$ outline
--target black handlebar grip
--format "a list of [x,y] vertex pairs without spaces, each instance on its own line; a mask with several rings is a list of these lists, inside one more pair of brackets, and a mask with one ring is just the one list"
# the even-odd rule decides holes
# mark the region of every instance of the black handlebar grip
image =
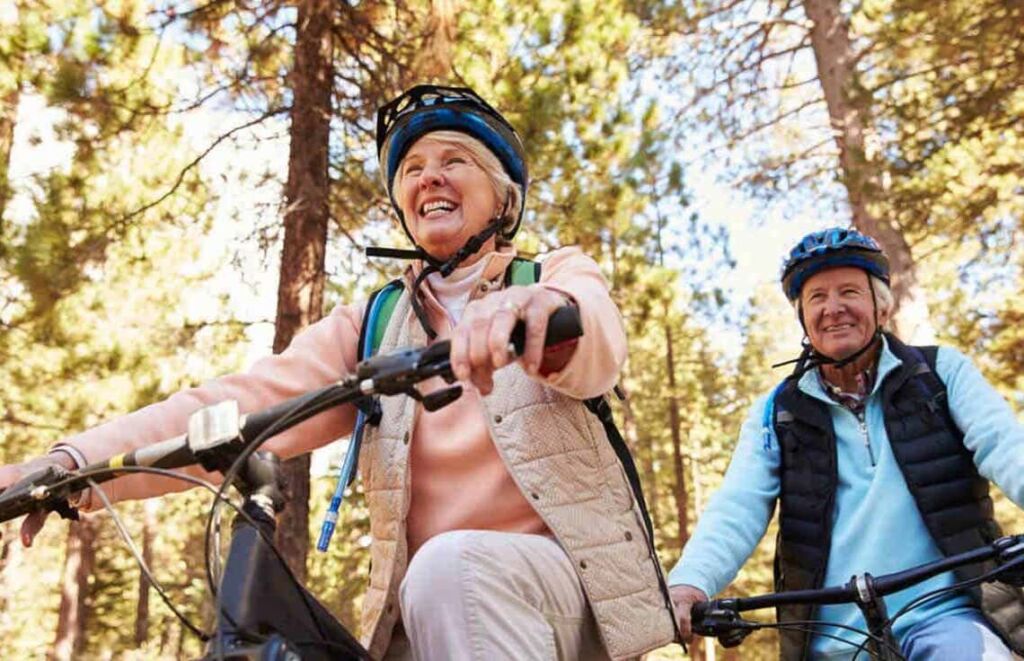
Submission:
[[9,486],[0,493],[0,522],[5,522],[36,511],[52,509],[46,499],[41,500],[34,497],[33,492],[39,487],[47,487],[67,478],[69,472],[61,466],[54,464],[35,471],[21,480]]
[[[550,316],[545,336],[544,346],[548,347],[581,337],[583,332],[578,309],[575,305],[569,304],[559,308]],[[526,323],[522,320],[518,320],[510,337],[510,341],[515,348],[516,355],[521,355],[525,348]]]
[[691,623],[691,627],[695,630],[702,625],[706,614],[710,608],[710,602],[704,601],[699,601],[692,604],[690,611]]

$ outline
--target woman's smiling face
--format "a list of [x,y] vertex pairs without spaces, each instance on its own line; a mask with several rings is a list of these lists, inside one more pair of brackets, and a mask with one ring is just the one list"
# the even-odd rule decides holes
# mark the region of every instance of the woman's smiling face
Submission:
[[416,142],[408,151],[399,166],[396,181],[397,196],[407,227],[418,245],[436,258],[446,259],[462,247],[469,239],[483,230],[500,212],[500,202],[488,175],[471,157],[468,151],[457,145],[432,138],[428,135]]

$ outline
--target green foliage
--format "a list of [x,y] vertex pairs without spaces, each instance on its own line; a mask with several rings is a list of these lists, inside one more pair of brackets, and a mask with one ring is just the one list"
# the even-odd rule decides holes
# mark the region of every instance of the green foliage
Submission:
[[[719,339],[739,323],[724,313],[729,236],[694,213],[681,152],[709,137],[726,136],[731,161],[752,189],[776,195],[808,181],[827,189],[835,182],[832,134],[817,132],[823,115],[804,41],[806,27],[800,4],[566,0],[465,0],[455,12],[447,3],[337,2],[332,35],[335,71],[330,159],[332,235],[329,247],[329,303],[357,300],[403,265],[365,266],[361,244],[401,242],[379,183],[372,134],[375,107],[415,81],[470,85],[507,114],[525,140],[532,180],[520,249],[528,253],[575,244],[601,263],[626,322],[631,351],[622,382],[630,398],[618,415],[640,465],[664,563],[671,565],[680,553],[680,511],[691,525],[722,478],[746,409],[785,374],[768,366],[797,352],[800,330],[776,288],[756,292],[739,332],[743,345],[734,357]],[[192,266],[208,236],[215,189],[200,169],[207,152],[189,147],[193,118],[212,115],[230,119],[206,144],[246,160],[253,143],[234,142],[251,123],[255,142],[280,139],[278,118],[291,102],[296,11],[294,2],[15,1],[16,20],[0,30],[0,285],[0,456],[6,463],[33,454],[66,434],[163,398],[182,386],[239,367],[243,325],[216,320],[227,314],[212,294],[199,315],[193,304],[212,276]],[[938,6],[918,0],[875,0],[858,6],[851,25],[861,57],[855,88],[871,105],[874,163],[886,193],[882,206],[910,238],[934,295],[933,313],[946,338],[980,355],[982,368],[1020,405],[1024,359],[1018,238],[1021,218],[1021,18],[1018,4],[963,0]],[[151,600],[151,637],[138,650],[132,636],[139,574],[101,514],[97,566],[89,590],[88,657],[190,658],[201,648],[158,602]],[[1,581],[0,654],[17,659],[35,654],[38,642],[52,639],[64,528],[51,525],[30,555],[12,551]],[[120,507],[135,538],[152,527],[155,572],[191,619],[208,625],[211,611],[203,602],[201,493],[164,498],[148,524],[144,504]],[[330,552],[309,560],[311,589],[354,631],[368,573],[368,523],[359,482],[342,513]],[[56,138],[72,148],[67,162],[28,181],[9,183],[4,127],[13,129],[19,96],[42,96],[59,114]],[[739,595],[768,591],[774,528],[730,589]],[[246,223],[264,252],[278,244],[282,211],[273,204]],[[237,177],[254,190],[281,185],[282,163],[265,172],[243,167]],[[312,535],[316,533],[335,479],[313,479]],[[768,634],[745,643],[743,658],[775,658],[774,640]],[[678,407],[682,484],[674,466],[673,406]],[[999,512],[1011,529],[1019,528],[1020,515],[1002,500]],[[28,216],[11,213],[11,194],[28,203]],[[682,123],[684,106],[691,102],[698,121]],[[680,658],[677,651],[661,650],[655,658]],[[668,84],[651,98],[658,77]]]

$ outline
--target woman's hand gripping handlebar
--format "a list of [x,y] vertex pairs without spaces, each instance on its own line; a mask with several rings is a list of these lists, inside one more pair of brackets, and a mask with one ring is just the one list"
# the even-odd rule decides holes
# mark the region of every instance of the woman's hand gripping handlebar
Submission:
[[[142,466],[163,469],[179,468],[199,464],[208,470],[224,472],[243,451],[325,410],[371,395],[407,394],[423,402],[427,409],[441,408],[458,397],[462,389],[457,386],[422,396],[414,386],[434,376],[440,376],[449,384],[455,380],[449,356],[450,342],[443,341],[424,347],[404,349],[376,356],[359,364],[355,373],[336,383],[291,399],[259,412],[240,414],[236,402],[223,402],[198,410],[190,417],[188,434],[170,439],[75,470],[53,457],[34,459],[16,466],[0,467],[0,480],[8,472],[6,489],[0,494],[0,522],[31,514],[32,529],[23,531],[23,541],[29,542],[42,525],[42,516],[55,510],[67,517],[77,517],[77,512],[67,503],[70,497],[88,486],[90,479],[98,484],[124,473],[124,467]],[[544,345],[552,346],[580,337],[582,332],[578,310],[572,304],[555,309],[547,324]],[[520,356],[527,344],[525,322],[519,321],[510,336],[509,351]]]

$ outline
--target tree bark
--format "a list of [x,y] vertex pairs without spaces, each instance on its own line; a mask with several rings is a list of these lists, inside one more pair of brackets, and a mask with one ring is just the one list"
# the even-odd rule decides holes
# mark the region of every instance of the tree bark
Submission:
[[[623,436],[637,461],[641,464],[643,471],[644,493],[653,528],[656,530],[660,528],[659,494],[655,469],[655,445],[652,443],[641,452],[639,436],[637,432],[636,416],[632,406],[629,392],[619,383],[626,397],[622,400],[623,420]],[[626,376],[623,374],[623,382]]]
[[896,328],[907,339],[926,339],[931,332],[925,298],[917,282],[915,263],[909,246],[900,229],[889,220],[879,217],[875,211],[884,193],[868,144],[867,134],[871,128],[870,99],[865,93],[859,93],[855,68],[857,56],[850,39],[848,20],[841,10],[839,0],[803,0],[804,10],[812,25],[810,35],[820,82],[839,152],[843,183],[847,191],[854,225],[880,242],[891,263],[893,292],[896,303]]
[[[150,591],[150,585],[148,580],[141,571],[139,577],[134,642],[137,646],[141,646],[149,639]],[[153,541],[156,524],[156,501],[148,500],[143,503],[143,525],[141,555],[147,567],[153,568]]]
[[13,142],[20,95],[19,88],[15,88],[5,94],[0,101],[0,256],[2,254],[6,224],[5,215],[7,205],[12,195],[12,191],[9,180],[9,170],[13,147]]
[[69,526],[65,564],[61,582],[61,597],[58,620],[53,648],[47,657],[52,661],[61,661],[80,658],[85,644],[85,626],[88,615],[86,601],[88,594],[88,581],[95,565],[95,524],[85,518]]
[[[289,165],[285,193],[286,205],[274,345],[275,354],[283,351],[298,332],[322,316],[325,277],[324,264],[329,214],[328,207],[329,180],[328,155],[333,71],[332,48],[332,0],[299,0],[298,7],[295,58],[291,79],[292,98]],[[285,462],[285,475],[288,482],[288,503],[279,521],[276,542],[300,581],[305,579],[309,542],[309,459],[307,455]]]
[[666,340],[666,366],[669,389],[669,403],[670,425],[673,453],[673,465],[675,480],[675,496],[679,529],[678,536],[678,545],[680,550],[684,548],[688,538],[688,522],[686,478],[683,465],[682,452],[680,409],[676,388],[674,344],[671,328],[667,323],[664,328]]

